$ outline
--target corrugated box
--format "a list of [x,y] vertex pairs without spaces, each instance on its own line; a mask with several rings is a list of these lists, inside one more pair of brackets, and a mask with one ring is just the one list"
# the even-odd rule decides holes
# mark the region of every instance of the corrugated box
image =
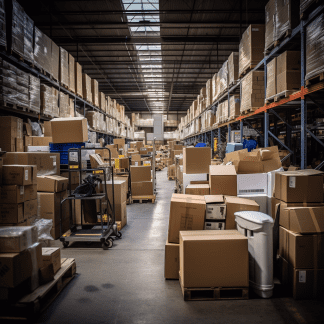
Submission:
[[164,273],[165,279],[179,279],[179,259],[180,245],[175,243],[169,243],[167,240],[165,247],[165,264]]
[[210,195],[225,195],[236,196],[237,192],[237,175],[234,166],[228,165],[211,165],[209,168],[209,175]]
[[277,58],[273,58],[267,65],[267,78],[266,97],[268,98],[277,94]]
[[228,59],[228,82],[229,86],[234,85],[239,78],[238,71],[239,73],[239,53],[237,52],[232,52]]
[[271,49],[276,40],[276,30],[277,22],[276,24],[277,16],[277,0],[271,0],[266,4],[265,9],[265,50]]
[[43,136],[45,137],[35,136],[31,136],[32,142],[32,146],[48,146],[52,141],[52,137],[47,137]]
[[8,185],[30,185],[34,183],[36,183],[36,178],[37,170],[36,166],[22,165],[3,165],[2,169],[3,171],[3,179],[2,177],[3,184]]
[[194,195],[209,195],[210,191],[209,185],[207,184],[190,184],[192,185],[188,185],[185,189],[185,194]]
[[230,120],[234,119],[240,115],[240,96],[236,95],[232,95],[231,97],[230,95],[230,113],[229,118]]
[[92,97],[92,101],[95,106],[99,107],[99,96],[98,85],[98,81],[94,79],[91,79],[91,87]]
[[59,76],[61,84],[67,87],[69,87],[69,55],[67,51],[64,48],[60,47],[60,63]]
[[42,69],[44,69],[47,73],[51,74],[52,72],[52,56],[51,54],[52,42],[50,38],[42,32],[35,26],[34,29],[34,56],[35,62],[34,60],[35,65]]
[[19,118],[10,116],[1,116],[0,119],[0,148],[4,151],[11,152],[15,152],[16,150],[16,138],[21,139],[23,138],[23,120]]
[[52,40],[51,43],[51,56],[52,74],[53,78],[57,81],[59,80],[59,69],[60,63],[59,65],[60,50],[59,46],[57,46]]
[[83,98],[92,104],[93,103],[92,99],[91,84],[91,79],[87,74],[83,73],[82,72],[82,76]]
[[211,149],[209,148],[192,148],[186,147],[184,148],[183,149],[183,172],[187,174],[208,173],[211,159]]
[[43,265],[46,266],[50,264],[53,264],[54,274],[61,268],[61,252],[60,248],[50,247],[45,247],[47,248],[42,248],[42,255]]
[[225,200],[223,195],[207,195],[205,196],[206,204],[206,220],[225,220],[226,216],[226,209]]
[[65,191],[67,188],[69,179],[57,175],[54,175],[50,176],[41,176],[37,177],[37,191],[42,192],[58,192]]
[[14,204],[18,204],[24,202],[25,200],[24,190],[24,186],[12,185],[4,185],[0,187],[0,203]]
[[83,98],[83,87],[82,78],[83,80],[82,73],[82,66],[77,62],[75,62],[75,91],[77,95]]
[[149,196],[153,195],[153,185],[152,181],[133,182],[132,180],[131,186],[132,196]]
[[151,180],[151,167],[149,166],[132,166],[130,167],[131,175],[131,182],[152,181]]
[[69,73],[69,90],[75,93],[75,60],[74,58],[70,53],[68,57]]

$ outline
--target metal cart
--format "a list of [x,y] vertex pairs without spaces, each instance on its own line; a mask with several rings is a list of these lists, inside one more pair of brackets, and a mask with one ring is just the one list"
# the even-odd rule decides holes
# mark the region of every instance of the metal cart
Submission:
[[[88,169],[86,165],[83,168],[82,161],[82,152],[86,150],[93,150],[90,148],[71,148],[68,152],[69,157],[68,161],[69,181],[69,196],[62,201],[60,206],[61,210],[61,236],[60,240],[64,247],[68,247],[70,242],[82,241],[85,242],[100,242],[104,251],[113,246],[114,237],[121,238],[122,234],[117,230],[117,226],[115,222],[114,185],[113,172],[113,168],[111,165],[111,151],[107,148],[96,148],[96,150],[105,149],[109,151],[109,166],[104,168]],[[82,184],[82,173],[94,174],[99,176],[103,176],[104,184],[104,193],[94,194],[88,197],[77,197],[72,193],[71,186],[71,172],[79,172],[79,184]],[[89,201],[91,200],[96,202],[99,201],[99,214],[96,209],[96,213],[100,220],[100,226],[98,223],[88,224],[83,224],[83,205],[82,201]],[[70,201],[70,231],[64,234],[62,232],[62,206],[66,201]],[[81,200],[81,225],[74,224],[72,210],[72,201],[76,200]],[[107,194],[106,184],[107,178],[107,173],[111,176],[112,186],[112,204],[110,201]],[[107,210],[103,212],[102,204],[105,199],[107,202]]]

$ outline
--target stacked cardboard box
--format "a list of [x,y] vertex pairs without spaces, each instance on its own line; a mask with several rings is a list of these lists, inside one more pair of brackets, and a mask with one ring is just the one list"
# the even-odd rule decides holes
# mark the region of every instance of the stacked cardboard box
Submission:
[[218,90],[218,86],[217,73],[215,73],[212,79],[212,98],[213,102],[217,99],[218,95],[217,88]]
[[239,46],[239,76],[241,76],[248,70],[253,67],[257,64],[262,60],[264,56],[265,32],[265,25],[250,25],[243,34]]
[[30,74],[29,75],[29,93],[28,91],[29,97],[29,107],[31,110],[39,113],[40,111],[40,79],[35,77]]
[[[212,95],[212,79],[209,79],[206,83],[206,107],[208,107],[212,104],[213,100]],[[195,109],[194,111],[194,118],[195,116]]]
[[265,97],[264,82],[264,72],[252,71],[245,76],[242,81],[242,91],[241,106],[240,111],[243,112],[248,111],[252,111],[263,106]]
[[70,110],[69,95],[64,93],[61,90],[59,93],[59,116],[62,117],[69,117],[70,115]]
[[52,55],[50,55],[52,47],[52,42],[50,38],[42,32],[36,27],[34,27],[34,57],[35,61],[34,62],[37,67],[46,71],[47,73],[52,74]]
[[17,72],[16,74],[17,68],[12,65],[4,60],[0,59],[0,63],[2,75],[0,79],[0,99],[6,102],[14,104],[16,103],[17,91]]
[[266,4],[265,9],[265,23],[266,21],[265,28],[265,50],[271,49],[273,47],[276,40],[276,23],[277,15],[276,17],[277,7],[277,0],[271,0]]
[[266,94],[266,98],[272,97],[278,93],[277,90],[277,58],[273,58],[267,65],[267,77]]
[[29,109],[29,75],[25,72],[22,71],[18,69],[16,69],[17,76],[16,78],[17,86],[16,84],[17,90],[16,103],[21,106],[24,107],[28,107]]
[[11,49],[22,57],[24,56],[24,40],[25,14],[24,10],[16,0],[12,0],[12,21],[11,42]]
[[234,85],[239,78],[238,72],[239,70],[239,53],[237,52],[232,52],[228,59],[228,84],[229,86]]
[[82,78],[83,94],[83,98],[92,104],[93,103],[92,99],[91,84],[91,78],[86,74],[82,73]]
[[131,173],[131,186],[132,196],[148,196],[153,195],[153,184],[151,178],[151,166],[132,166],[130,167]]
[[183,148],[183,172],[187,174],[191,174],[208,173],[211,159],[211,149],[209,148],[192,148],[187,147]]
[[234,119],[240,115],[240,96],[238,95],[233,95],[231,96],[230,97],[230,111],[229,118],[230,120]]
[[76,94],[82,98],[83,98],[83,85],[82,66],[77,62],[75,62],[75,90]]
[[59,81],[59,75],[60,63],[59,65],[60,50],[59,46],[57,46],[52,40],[51,43],[51,56],[52,74],[53,78],[57,81]]
[[225,61],[222,66],[218,73],[219,81],[219,94],[221,95],[228,87],[228,61]]
[[201,196],[209,195],[210,191],[210,189],[209,184],[189,184],[185,189],[185,194],[194,195],[203,195]]
[[99,96],[98,85],[98,81],[94,79],[91,79],[91,85],[92,99],[92,103],[97,107],[99,107]]
[[69,87],[69,54],[64,48],[60,47],[60,59],[59,78],[61,80],[59,80],[61,84],[67,87]]
[[8,116],[0,117],[0,147],[2,151],[11,152],[24,152],[23,133],[23,123],[22,119],[15,117]]
[[106,101],[105,94],[102,92],[100,92],[99,95],[99,107],[103,112],[107,112]]
[[34,62],[34,55],[33,51],[34,45],[34,22],[25,12],[24,14],[24,58],[28,61],[32,63]]

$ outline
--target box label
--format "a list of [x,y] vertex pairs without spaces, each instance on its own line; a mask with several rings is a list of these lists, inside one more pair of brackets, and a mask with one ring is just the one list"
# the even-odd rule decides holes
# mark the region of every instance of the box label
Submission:
[[51,156],[49,157],[53,159],[53,167],[56,167],[56,156]]
[[306,271],[299,271],[299,282],[302,283],[306,283]]
[[70,152],[69,154],[69,158],[70,162],[76,162],[77,164],[78,160],[78,152]]
[[263,189],[240,189],[239,192],[239,194],[243,194],[248,193],[252,194],[255,193],[263,193],[266,191]]
[[24,186],[20,186],[19,191],[20,189],[20,195],[24,195]]
[[252,31],[259,31],[259,28],[252,28]]
[[289,188],[296,188],[296,177],[291,176],[290,178],[289,176]]
[[135,166],[138,166],[138,162],[135,162]]
[[27,182],[28,178],[28,170],[25,170],[25,179]]

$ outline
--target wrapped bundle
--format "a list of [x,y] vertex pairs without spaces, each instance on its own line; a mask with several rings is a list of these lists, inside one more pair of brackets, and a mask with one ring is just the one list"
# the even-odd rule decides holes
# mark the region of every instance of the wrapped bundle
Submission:
[[91,85],[91,79],[88,75],[83,73],[82,76],[83,95],[83,99],[85,99],[86,100],[92,104],[92,100]]
[[70,113],[69,117],[75,117],[74,101],[72,98],[69,98],[69,103]]
[[60,48],[60,57],[59,76],[59,80],[61,84],[67,87],[69,87],[69,55],[67,51],[61,47]]
[[94,106],[99,107],[99,94],[98,85],[98,81],[94,79],[91,79],[91,86],[92,98],[92,102]]
[[24,14],[24,58],[28,61],[32,63],[34,62],[34,50],[33,46],[34,38],[34,21],[26,14]]
[[69,101],[69,97],[68,95],[63,93],[64,92],[59,92],[59,116],[62,117],[70,117],[70,110]]
[[60,49],[52,40],[51,42],[51,64],[52,68],[51,73],[54,79],[57,81],[59,80],[59,65]]
[[53,99],[52,88],[46,85],[42,84],[40,87],[40,109],[42,114],[44,114],[52,116],[53,114]]
[[273,96],[277,94],[277,58],[275,58],[267,64],[267,81],[266,94],[266,98],[272,97]]
[[100,109],[104,112],[106,112],[107,108],[106,110],[106,101],[105,94],[102,92],[98,93],[100,94],[99,99],[100,99],[99,101],[99,105]]
[[317,0],[300,0],[300,15],[302,16],[307,9],[312,5],[315,3],[317,3]]
[[213,102],[212,99],[212,81],[210,78],[206,83],[206,106],[209,107],[212,103]]
[[277,13],[275,22],[276,24],[276,40],[278,40],[285,36],[288,36],[291,32],[299,23],[299,18],[298,11],[299,9],[297,1],[289,0],[276,0],[277,5],[276,6]]
[[212,100],[213,102],[217,99],[218,95],[217,90],[218,86],[217,81],[217,73],[215,73],[212,79]]
[[17,70],[14,66],[0,58],[0,100],[6,102],[14,104],[16,104],[17,90]]
[[271,0],[266,4],[265,9],[265,23],[266,21],[265,28],[265,50],[269,50],[273,47],[276,40],[276,25],[277,14],[276,16],[277,10],[277,0]]
[[32,76],[34,75],[29,74],[29,108],[34,111],[36,112],[40,112],[40,82],[39,78]]
[[234,85],[239,78],[238,72],[239,68],[239,54],[238,52],[234,52],[229,56],[228,63],[228,85],[230,86]]
[[218,74],[219,78],[219,94],[221,95],[228,87],[228,61],[225,61],[222,66]]
[[51,39],[43,33],[36,27],[34,27],[34,62],[37,67],[46,71],[47,73],[52,74],[52,54],[51,56],[52,43]]
[[234,95],[230,96],[230,111],[229,120],[235,119],[235,118],[239,117],[240,113],[240,96],[238,95]]
[[81,65],[77,62],[75,62],[75,90],[76,94],[82,98],[83,98],[83,87],[82,80],[83,78],[82,73],[82,69]]
[[29,74],[25,72],[18,69],[16,69],[17,77],[17,97],[16,95],[17,105],[24,107],[28,107],[29,109]]
[[52,89],[52,116],[55,117],[59,117],[60,113],[58,102],[59,100],[59,91],[57,89],[53,88]]
[[0,45],[5,47],[7,46],[6,35],[6,17],[5,13],[4,0],[0,0]]
[[12,42],[11,46],[11,50],[18,54],[22,57],[24,57],[24,40],[25,18],[25,14],[24,10],[16,0],[12,0],[12,27],[11,42]]
[[74,58],[70,53],[69,56],[69,86],[69,90],[75,93],[75,62]]

